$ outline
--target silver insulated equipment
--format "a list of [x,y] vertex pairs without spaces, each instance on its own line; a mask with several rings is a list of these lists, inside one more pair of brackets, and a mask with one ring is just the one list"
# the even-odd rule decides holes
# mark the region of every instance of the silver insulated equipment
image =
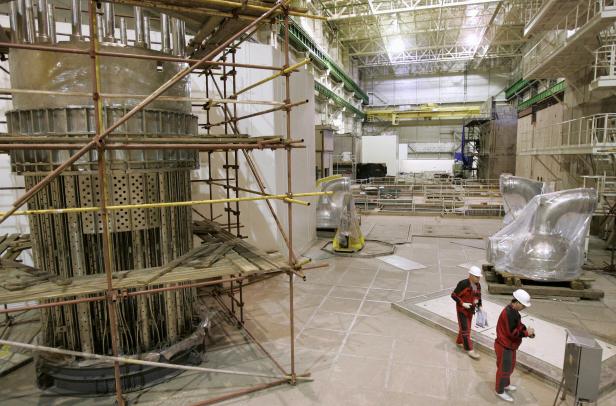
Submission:
[[532,198],[540,194],[550,192],[545,183],[521,177],[514,176],[510,174],[502,174],[499,178],[499,184],[504,206],[505,213],[504,220],[504,224],[508,224],[517,218],[520,213]]
[[[89,55],[12,48],[9,54],[12,88],[50,91],[54,94],[14,94],[12,111],[7,112],[8,131],[11,135],[30,137],[42,143],[50,143],[80,140],[83,145],[96,134],[92,88],[92,63]],[[161,209],[113,210],[109,216],[113,272],[160,267],[192,249],[191,207],[172,207]],[[190,171],[198,166],[197,152],[185,150],[131,150],[106,152],[108,205],[124,205],[191,200]],[[104,273],[101,217],[97,212],[35,215],[29,217],[35,266],[63,280]],[[122,299],[117,303],[120,353],[126,356],[143,356],[162,353],[187,338],[192,333],[196,294],[193,288]],[[100,57],[101,93],[122,95],[103,99],[103,128],[109,127],[129,110],[182,69],[182,64],[176,63],[113,57]],[[98,301],[45,309],[40,312],[42,329],[39,339],[41,345],[98,354],[112,354],[106,301]],[[100,205],[97,151],[91,150],[38,193],[28,204],[29,209],[96,207]],[[109,138],[123,141],[195,136],[197,132],[197,118],[191,114],[190,102],[159,101],[152,103],[111,134]],[[37,363],[39,385],[73,393],[108,393],[114,391],[112,363],[84,363],[78,359],[60,358],[40,354]],[[126,45],[126,22],[115,15],[113,5],[105,2],[99,24],[100,50],[154,56],[165,54],[149,47],[149,25],[140,8],[135,8],[131,28],[136,30],[137,42]],[[31,10],[21,13],[23,3],[12,4],[12,39],[22,43],[56,43],[53,3],[44,1],[34,17]],[[58,150],[16,150],[11,153],[12,171],[25,177],[26,190],[30,188],[65,161],[74,151]],[[82,2],[72,1],[72,35],[59,37],[58,47],[89,49],[90,44],[82,30]],[[122,367],[125,391],[142,387],[170,373],[126,365]],[[169,89],[164,95],[189,97],[189,83],[185,79]],[[164,49],[168,53],[184,55],[184,44],[166,37],[163,42],[176,44],[176,49]],[[182,362],[186,351],[167,356],[174,362]],[[72,92],[83,96],[60,95],[55,92]]]
[[528,279],[542,281],[566,281],[576,279],[582,272],[581,267],[584,262],[584,242],[589,228],[591,217],[597,205],[597,192],[593,189],[579,188],[535,196],[518,215],[516,219],[490,238],[488,244],[487,259],[499,271],[505,271]]

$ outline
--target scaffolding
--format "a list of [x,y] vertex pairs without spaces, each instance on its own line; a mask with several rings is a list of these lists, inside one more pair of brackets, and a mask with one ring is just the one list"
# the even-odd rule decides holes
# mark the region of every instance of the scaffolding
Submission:
[[[304,278],[303,270],[322,266],[298,261],[293,248],[293,204],[308,205],[301,197],[322,196],[323,192],[293,193],[292,151],[303,147],[302,140],[293,140],[291,132],[291,110],[307,101],[291,102],[290,76],[307,60],[291,66],[289,43],[290,15],[319,18],[290,7],[289,0],[279,0],[273,6],[249,4],[232,1],[210,0],[215,9],[180,7],[171,2],[159,1],[146,2],[151,6],[167,12],[194,12],[200,15],[226,16],[247,22],[244,27],[209,49],[202,58],[196,59],[177,56],[151,56],[99,50],[98,30],[102,21],[97,11],[97,1],[91,0],[89,4],[89,49],[82,49],[56,46],[53,38],[48,45],[31,43],[2,42],[0,47],[86,55],[91,58],[92,92],[76,93],[61,92],[62,96],[91,97],[94,105],[95,134],[86,133],[72,137],[48,137],[42,142],[32,137],[20,137],[10,133],[0,139],[0,150],[7,151],[23,150],[68,151],[70,157],[29,188],[8,210],[1,213],[0,224],[13,215],[57,215],[69,213],[97,213],[102,232],[104,274],[100,275],[102,285],[89,292],[97,295],[66,300],[67,293],[59,293],[58,300],[30,305],[0,309],[5,314],[35,309],[54,308],[69,304],[105,302],[109,315],[108,324],[111,334],[112,356],[80,351],[73,351],[5,340],[0,340],[0,344],[30,350],[112,362],[114,367],[115,394],[118,405],[125,405],[120,364],[134,364],[211,373],[264,377],[273,380],[198,403],[210,404],[286,383],[294,385],[299,381],[309,380],[309,373],[297,373],[295,361],[294,283],[296,277]],[[133,287],[126,279],[118,279],[113,267],[109,218],[114,211],[141,209],[159,209],[185,206],[210,205],[209,216],[198,213],[202,217],[200,237],[206,241],[213,232],[225,241],[241,239],[239,202],[264,200],[288,249],[287,260],[261,258],[268,268],[267,274],[284,274],[288,275],[289,304],[290,370],[286,370],[276,361],[244,326],[242,289],[247,280],[264,272],[241,272],[219,269],[218,273],[181,280],[157,281],[159,288],[146,286],[154,279],[147,279],[145,290],[128,290]],[[215,297],[219,303],[277,367],[279,374],[268,374],[181,365],[143,360],[121,356],[116,309],[127,298],[215,285],[221,286],[230,299],[230,306],[223,302],[221,294]],[[209,175],[204,181],[208,187],[209,199],[124,205],[111,205],[107,198],[107,171],[106,152],[117,150],[179,150],[207,151]],[[124,98],[126,95],[102,93],[100,76],[100,58],[106,56],[170,62],[188,65],[149,95],[129,95],[142,100],[110,125],[103,121],[103,98]],[[125,123],[155,100],[186,101],[203,104],[206,115],[206,136],[146,138],[123,132]],[[99,206],[19,210],[45,187],[90,151],[96,151],[100,202]],[[261,24],[270,22],[276,16],[282,21],[283,67],[236,63],[236,48],[254,34]],[[287,175],[286,194],[269,194],[250,151],[264,149],[286,151]],[[276,111],[286,111],[285,136],[250,138],[239,133],[237,121]],[[173,85],[194,72],[206,76],[206,100],[162,96]],[[284,101],[237,100],[237,95],[250,88],[258,86],[277,77],[284,78]],[[236,77],[238,68],[271,70],[273,75],[244,89],[237,89]],[[238,183],[239,157],[241,152],[260,190],[242,188]],[[214,179],[212,172],[212,153],[224,153],[224,179]],[[237,106],[242,103],[274,106],[246,116],[238,116]],[[270,200],[283,201],[287,207],[287,226],[285,230]],[[221,227],[216,225],[212,204],[225,204],[226,223]],[[42,90],[2,89],[3,94],[51,94]],[[210,123],[210,108],[221,107],[225,118],[221,122]],[[176,263],[168,263],[153,278],[167,276]],[[212,79],[215,89],[208,88],[208,78],[214,79],[214,68],[218,69],[222,86]],[[213,187],[221,187],[225,192],[225,198],[214,199]],[[209,132],[214,127],[223,128],[224,134],[214,136]],[[240,197],[240,191],[256,196]],[[134,4],[139,2],[117,1],[121,3]]]

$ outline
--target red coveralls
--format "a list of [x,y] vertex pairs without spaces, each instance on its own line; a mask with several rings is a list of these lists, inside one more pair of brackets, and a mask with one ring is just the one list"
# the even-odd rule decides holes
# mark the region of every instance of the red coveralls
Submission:
[[509,386],[510,382],[510,377],[515,367],[516,359],[516,351],[520,346],[523,337],[528,337],[528,332],[526,326],[521,321],[520,313],[516,310],[510,304],[504,308],[499,317],[496,328],[497,336],[494,345],[497,358],[497,367],[495,389],[498,394],[503,393],[505,387]]
[[[456,303],[456,310],[459,328],[459,332],[456,341],[457,344],[463,344],[465,350],[469,351],[473,349],[472,341],[470,339],[472,320],[476,307],[481,307],[481,287],[479,283],[473,285],[469,279],[464,279],[459,282],[451,296]],[[469,303],[473,306],[469,309],[465,309],[462,305],[464,303]]]

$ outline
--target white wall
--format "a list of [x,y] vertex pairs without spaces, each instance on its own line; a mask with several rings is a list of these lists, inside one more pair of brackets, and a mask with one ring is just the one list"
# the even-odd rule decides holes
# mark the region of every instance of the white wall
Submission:
[[361,163],[385,163],[387,166],[387,176],[396,176],[398,173],[398,135],[382,135],[380,136],[365,136],[361,138]]
[[[294,139],[304,139],[305,148],[292,150],[292,162],[293,192],[310,192],[315,191],[314,79],[305,69],[291,75],[291,102],[308,99],[308,103],[293,109],[291,116],[291,134]],[[284,242],[265,201],[257,202],[241,202],[240,207],[240,221],[245,227],[241,229],[242,235],[247,235],[249,242],[264,250],[278,250],[284,254],[288,253]],[[251,153],[269,193],[282,194],[287,192],[287,178],[286,151],[260,150]],[[296,252],[302,252],[316,237],[316,198],[305,198],[314,204],[308,207],[296,205],[293,208],[293,236]],[[276,112],[244,120],[238,122],[239,131],[250,136],[285,136],[286,116],[284,112]],[[281,66],[285,63],[281,52],[268,45],[244,43],[238,52],[237,61],[243,63]],[[257,87],[241,95],[239,99],[256,100],[276,100],[281,101],[285,98],[283,77]],[[237,79],[237,88],[240,89],[272,74],[268,71],[239,69]],[[240,187],[259,190],[256,180],[240,152]],[[271,201],[285,230],[287,230],[287,204],[279,201]],[[224,177],[224,172],[221,168],[224,161],[224,154],[218,153],[213,155],[213,177],[218,178]],[[238,105],[238,115],[244,115],[267,109],[272,106],[252,105]],[[205,183],[193,184],[193,198],[207,198],[210,193]],[[193,177],[204,179],[208,178],[207,152],[201,155],[201,167]],[[202,97],[205,84],[204,78],[193,77],[193,92],[195,97]],[[221,109],[213,109],[209,120],[214,122],[222,119]],[[220,187],[215,187],[213,197],[224,197],[225,191]],[[213,215],[224,214],[224,205],[215,205]],[[200,122],[205,122],[205,112],[196,109],[192,113],[200,115]],[[248,193],[241,192],[239,196],[255,196]],[[204,208],[203,213],[209,215],[209,208]],[[226,221],[226,214],[221,218],[217,221]]]
[[398,77],[379,77],[362,80],[362,87],[367,92],[374,92],[376,97],[371,97],[370,103],[374,105],[393,104],[391,105],[441,103],[482,102],[500,93],[507,85],[508,75],[502,74],[478,73],[466,75],[462,74],[454,74],[430,76]]
[[450,159],[415,159],[411,160],[400,160],[400,164],[399,171],[405,173],[437,172],[453,173],[453,166],[454,160]]

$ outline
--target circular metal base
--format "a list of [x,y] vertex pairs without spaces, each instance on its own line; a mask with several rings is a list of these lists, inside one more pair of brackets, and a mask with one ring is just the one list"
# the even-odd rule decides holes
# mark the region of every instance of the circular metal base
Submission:
[[[48,389],[59,394],[72,395],[107,395],[115,393],[115,383],[114,368],[111,363],[104,366],[78,367],[63,365],[54,365],[43,358],[38,358],[36,364],[38,386],[42,389]],[[155,385],[180,374],[183,370],[159,367],[124,364],[120,366],[123,392],[129,392],[146,388]],[[162,359],[158,362],[168,362],[173,364],[192,365],[199,365],[202,361],[200,355],[193,349],[189,349],[178,354],[169,361]]]
[[365,245],[361,251],[355,252],[339,252],[334,250],[332,246],[333,245],[331,241],[327,242],[321,249],[324,251],[337,256],[346,256],[364,258],[369,258],[386,255],[392,255],[395,251],[395,245],[393,244],[377,240],[365,240]]

